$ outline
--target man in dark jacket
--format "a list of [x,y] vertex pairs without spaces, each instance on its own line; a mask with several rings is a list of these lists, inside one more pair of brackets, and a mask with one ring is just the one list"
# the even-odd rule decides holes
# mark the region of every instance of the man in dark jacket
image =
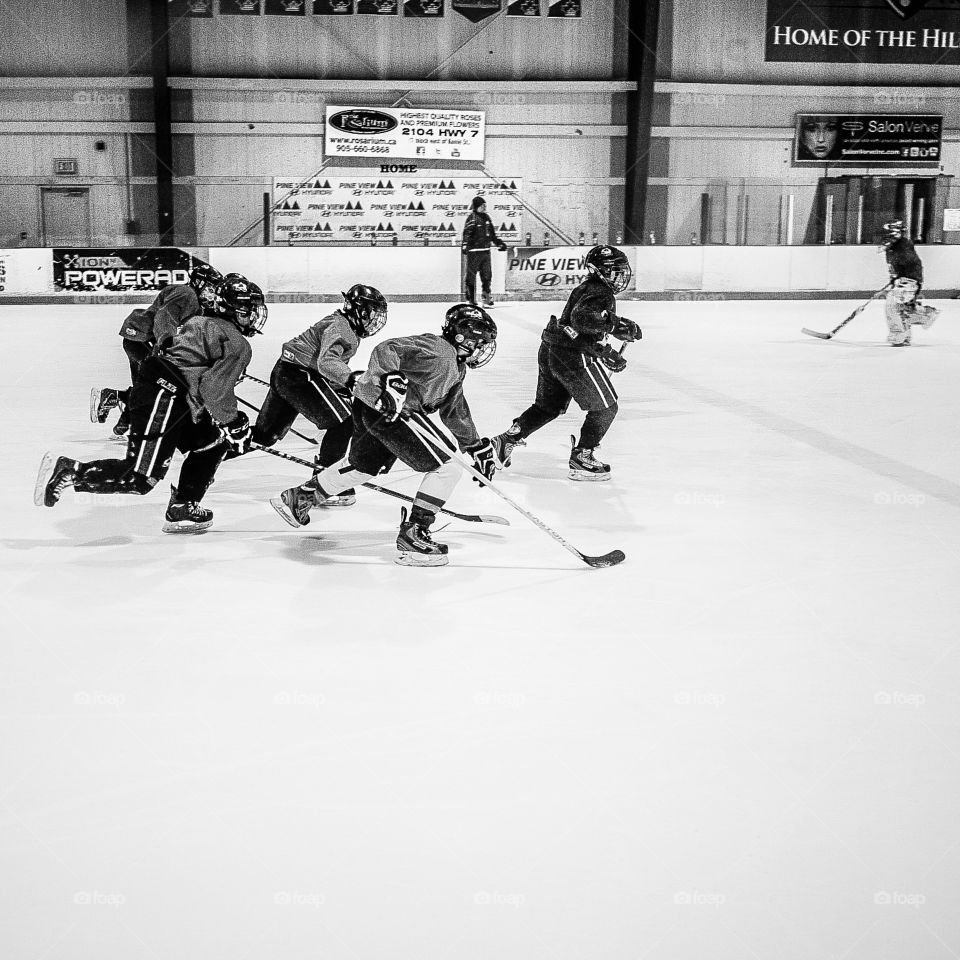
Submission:
[[464,299],[476,305],[476,274],[480,274],[482,289],[482,301],[484,306],[494,306],[491,291],[492,271],[490,249],[491,243],[496,245],[499,250],[503,251],[507,249],[506,244],[497,237],[492,221],[486,211],[485,198],[478,196],[471,201],[471,212],[467,217],[463,231],[462,246],[465,263],[464,290]]

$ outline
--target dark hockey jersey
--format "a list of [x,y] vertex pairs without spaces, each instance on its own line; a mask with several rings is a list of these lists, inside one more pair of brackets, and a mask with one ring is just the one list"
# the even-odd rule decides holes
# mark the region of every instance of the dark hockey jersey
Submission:
[[885,253],[891,279],[906,278],[914,280],[918,283],[923,284],[923,269],[921,261],[912,242],[904,236],[887,245]]
[[169,337],[190,317],[200,313],[200,304],[196,293],[189,284],[171,284],[161,289],[151,306],[141,310],[134,310],[125,320],[119,332],[124,339],[161,344]]
[[313,371],[317,371],[335,386],[346,387],[351,371],[348,363],[359,349],[359,339],[344,314],[339,310],[325,317],[291,340],[284,343],[281,354],[283,360]]
[[556,348],[572,348],[591,355],[599,355],[604,337],[613,331],[617,321],[616,302],[613,292],[605,282],[594,274],[590,274],[583,282],[572,291],[559,319],[552,316],[542,335],[543,341]]
[[463,449],[477,441],[479,436],[463,391],[463,384],[467,367],[458,361],[455,348],[445,339],[432,333],[384,340],[373,349],[367,370],[354,387],[355,396],[374,409],[382,393],[382,378],[384,374],[400,371],[407,379],[408,387],[403,409],[405,414],[418,412],[428,414],[436,412]]
[[195,416],[204,408],[219,423],[228,423],[237,417],[238,409],[235,388],[246,369],[252,356],[250,344],[234,323],[223,317],[200,314],[191,318],[179,329],[161,355],[180,369],[188,385],[190,406]]

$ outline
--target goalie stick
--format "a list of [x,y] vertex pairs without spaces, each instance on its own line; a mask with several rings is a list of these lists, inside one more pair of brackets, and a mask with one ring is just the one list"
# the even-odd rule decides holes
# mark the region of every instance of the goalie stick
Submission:
[[600,556],[587,555],[581,552],[545,523],[512,499],[463,458],[458,452],[437,446],[436,441],[412,418],[405,418],[406,425],[429,447],[450,456],[460,467],[502,499],[562,546],[592,568],[610,567],[620,563],[626,558],[622,550],[614,550]]
[[[465,514],[444,508],[439,511],[460,520],[472,522],[505,525],[509,525],[509,521],[505,518],[495,515]],[[306,467],[312,470],[316,470],[316,464],[298,457],[253,442],[250,446],[252,450],[259,450],[276,457],[288,460]],[[368,481],[364,486],[391,497],[410,503],[414,502],[414,498]]]
[[803,334],[821,339],[829,340],[838,332],[864,310],[871,302],[887,292],[890,288],[892,284],[888,283],[885,287],[875,293],[833,329],[827,333],[818,332],[805,327],[801,331]]

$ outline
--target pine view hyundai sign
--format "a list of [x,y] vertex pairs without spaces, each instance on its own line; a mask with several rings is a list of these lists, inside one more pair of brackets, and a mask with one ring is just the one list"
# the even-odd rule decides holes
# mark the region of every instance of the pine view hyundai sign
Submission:
[[912,166],[937,165],[941,158],[943,119],[940,115],[909,115],[880,114],[870,115],[796,114],[793,160],[794,166],[818,166],[829,165],[869,167],[884,166]]
[[959,65],[960,60],[960,10],[954,0],[825,0],[767,0],[767,15],[765,60],[769,62],[807,62]]
[[449,160],[482,161],[484,156],[485,114],[479,111],[436,110],[401,108],[376,108],[327,106],[324,151],[327,157],[337,156],[344,157],[414,158],[423,161],[442,159]]

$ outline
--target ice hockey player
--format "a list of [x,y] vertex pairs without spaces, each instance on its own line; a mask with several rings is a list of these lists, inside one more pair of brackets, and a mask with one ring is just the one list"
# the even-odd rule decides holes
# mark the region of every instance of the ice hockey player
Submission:
[[37,505],[55,506],[66,489],[99,494],[147,494],[165,476],[176,449],[186,454],[166,511],[164,533],[199,532],[212,526],[213,512],[199,505],[226,453],[232,448],[244,452],[249,445],[250,429],[246,415],[239,411],[234,388],[252,358],[248,338],[261,331],[268,315],[261,288],[236,274],[218,284],[213,306],[189,319],[157,353],[144,360],[129,398],[130,434],[125,458],[79,462],[68,457],[45,455],[38,476],[34,500]]
[[534,404],[518,416],[505,432],[493,438],[498,461],[503,466],[509,466],[514,448],[525,443],[525,439],[566,411],[572,398],[587,413],[578,440],[572,437],[568,478],[579,481],[605,481],[611,478],[610,466],[597,459],[595,452],[618,412],[617,396],[607,371],[621,372],[627,362],[608,341],[609,336],[628,342],[640,339],[641,331],[636,322],[617,316],[615,296],[628,286],[632,273],[627,257],[620,249],[606,245],[593,247],[584,258],[588,274],[585,280],[572,291],[559,319],[553,316],[542,333],[538,357],[539,373]]
[[498,238],[490,217],[486,212],[486,202],[484,197],[478,196],[471,201],[471,211],[465,222],[462,238],[462,250],[465,262],[464,299],[476,305],[476,276],[479,271],[481,281],[483,306],[494,306],[491,292],[492,270],[490,248],[492,242],[503,252],[507,249],[506,244]]
[[[198,262],[190,272],[188,284],[170,284],[161,289],[151,305],[145,309],[134,309],[124,321],[119,332],[123,340],[123,348],[130,366],[131,384],[135,384],[140,365],[149,356],[190,317],[213,305],[216,287],[223,278],[217,270],[208,264]],[[120,415],[113,429],[113,435],[121,441],[129,428],[126,406],[129,391],[110,388],[92,388],[90,398],[90,418],[93,423],[105,423],[111,408],[120,407]]]
[[[461,471],[446,451],[452,449],[449,441],[427,416],[436,411],[463,451],[471,454],[475,468],[491,480],[497,467],[491,441],[478,435],[462,388],[466,372],[486,364],[495,354],[497,329],[491,317],[478,306],[461,302],[448,309],[439,336],[430,333],[384,340],[373,349],[368,369],[355,383],[353,407],[354,430],[348,455],[300,486],[286,490],[270,503],[291,527],[307,525],[312,506],[389,470],[398,459],[424,475],[408,518],[404,508],[397,540],[398,564],[419,566],[446,565],[448,547],[431,539],[430,527],[454,489]],[[423,442],[406,423],[410,418],[436,439],[436,446]]]
[[[383,328],[387,319],[387,302],[380,292],[371,286],[356,283],[344,295],[344,305],[283,345],[280,357],[272,370],[269,389],[252,432],[252,441],[268,446],[273,445],[287,433],[299,413],[325,432],[316,460],[318,471],[345,457],[353,427],[351,408],[353,385],[361,374],[350,370],[348,364],[359,349],[359,339],[373,336]],[[356,500],[354,489],[347,489],[317,505],[328,507],[353,505]]]
[[919,296],[923,282],[923,267],[913,243],[906,237],[903,221],[897,220],[883,224],[883,246],[890,275],[890,283],[886,298],[885,312],[888,329],[888,342],[894,347],[911,345],[911,326],[919,325],[926,329],[932,326],[939,313],[934,307],[919,305]]

